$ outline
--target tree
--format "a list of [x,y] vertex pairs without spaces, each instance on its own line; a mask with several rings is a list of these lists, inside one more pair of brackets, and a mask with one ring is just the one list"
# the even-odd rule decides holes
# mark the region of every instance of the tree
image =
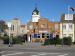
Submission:
[[0,20],[0,33],[5,32],[5,28],[6,30],[8,28],[5,22],[6,21]]

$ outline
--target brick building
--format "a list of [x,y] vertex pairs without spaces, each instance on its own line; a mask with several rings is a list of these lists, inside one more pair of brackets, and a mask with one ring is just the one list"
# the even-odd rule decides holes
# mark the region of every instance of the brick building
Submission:
[[30,20],[27,24],[28,35],[31,35],[31,41],[36,42],[34,41],[38,41],[36,40],[44,42],[45,38],[50,38],[50,34],[53,34],[53,37],[56,37],[54,36],[59,35],[60,31],[59,33],[60,29],[59,26],[61,25],[57,22],[52,22],[50,21],[46,18],[42,18],[40,15],[40,13],[37,8],[35,8],[32,13],[32,20]]

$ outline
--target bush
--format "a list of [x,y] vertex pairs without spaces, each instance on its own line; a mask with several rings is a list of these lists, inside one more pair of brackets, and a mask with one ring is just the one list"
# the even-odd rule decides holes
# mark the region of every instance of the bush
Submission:
[[13,39],[12,37],[13,44],[22,44],[22,40],[14,37]]
[[72,40],[70,36],[68,37],[64,37],[63,40],[63,44],[66,45],[71,45],[72,44]]
[[50,39],[45,39],[45,41],[43,45],[50,45]]
[[[18,38],[11,36],[10,39],[10,43],[13,44],[22,44],[22,40]],[[9,44],[9,37],[7,36],[3,36],[5,37],[2,37],[4,44]]]
[[58,38],[54,38],[52,39],[46,39],[44,43],[44,45],[51,45],[56,44],[54,45],[58,44],[62,44],[62,39]]
[[3,40],[4,45],[5,44],[9,44],[9,38],[10,37],[6,36],[2,38]]

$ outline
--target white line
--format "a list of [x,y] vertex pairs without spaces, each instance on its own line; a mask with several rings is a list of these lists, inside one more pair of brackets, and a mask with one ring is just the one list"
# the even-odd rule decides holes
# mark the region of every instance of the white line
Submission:
[[17,52],[19,53],[15,53],[3,55],[1,56],[8,56],[20,54],[24,54],[24,52]]
[[[36,53],[38,55],[30,55],[33,56],[38,56],[51,54],[56,54],[59,56],[67,56],[69,54],[61,53],[53,53],[41,52],[15,52],[17,53],[7,54],[1,56],[11,56],[12,54],[12,56],[20,54],[29,53]],[[6,52],[7,51],[2,51],[2,53]],[[62,55],[58,55],[60,54],[62,54]],[[10,51],[13,52],[15,51]],[[10,52],[9,50],[8,52]]]
[[5,51],[1,51],[0,53],[3,53],[7,51]]
[[38,54],[39,56],[42,55],[48,55],[45,53],[41,53],[43,54]]
[[64,54],[62,55],[57,55],[60,56],[67,56],[69,54]]
[[30,55],[33,56],[41,56],[51,54],[61,54],[59,53],[51,53],[39,52],[41,53],[37,52],[39,54],[35,55]]
[[30,55],[33,56],[39,56],[37,55]]

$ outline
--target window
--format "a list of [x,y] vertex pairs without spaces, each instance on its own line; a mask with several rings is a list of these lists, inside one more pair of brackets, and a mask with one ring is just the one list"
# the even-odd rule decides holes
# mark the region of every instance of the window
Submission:
[[34,34],[34,38],[40,38],[40,34]]
[[11,32],[12,30],[12,24],[11,26]]
[[11,31],[14,31],[14,25],[11,25]]
[[49,38],[49,34],[47,34],[47,38]]
[[69,28],[72,29],[72,25],[69,25]]
[[24,31],[25,30],[22,30],[22,34]]
[[40,38],[40,34],[37,34],[38,38]]
[[70,37],[73,37],[73,34],[69,34]]
[[44,38],[45,37],[45,33],[42,33],[42,38]]
[[42,24],[41,27],[42,29],[44,26],[44,24]]
[[14,32],[14,25],[12,25],[13,30]]
[[66,37],[66,34],[63,34],[63,37]]
[[41,28],[47,27],[47,24],[43,24],[42,23]]
[[66,29],[66,25],[63,25],[63,29]]

